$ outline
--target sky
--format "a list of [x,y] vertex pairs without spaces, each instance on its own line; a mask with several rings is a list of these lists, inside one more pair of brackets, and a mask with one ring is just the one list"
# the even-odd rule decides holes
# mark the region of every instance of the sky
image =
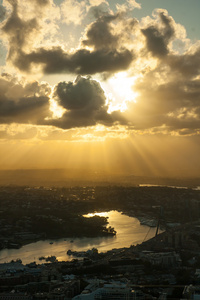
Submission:
[[129,174],[155,176],[200,176],[200,139],[200,23],[199,18],[200,4],[199,0],[29,0],[0,0],[0,152],[0,169],[27,169],[60,168],[99,171],[118,174]]

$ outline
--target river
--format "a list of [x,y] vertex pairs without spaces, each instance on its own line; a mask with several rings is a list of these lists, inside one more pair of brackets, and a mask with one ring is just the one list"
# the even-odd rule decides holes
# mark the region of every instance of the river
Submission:
[[[39,259],[39,257],[44,256],[50,256],[54,255],[60,261],[66,261],[72,259],[72,257],[68,256],[66,252],[70,249],[74,251],[84,251],[90,249],[94,247],[97,248],[99,252],[105,252],[112,249],[117,248],[130,247],[130,245],[135,245],[143,242],[145,238],[149,239],[155,235],[155,228],[150,228],[145,225],[141,225],[137,218],[127,216],[117,211],[112,211],[108,212],[96,213],[96,214],[101,216],[108,217],[109,226],[114,227],[117,232],[116,236],[110,237],[84,238],[74,238],[73,240],[70,238],[54,240],[44,240],[35,242],[24,246],[19,249],[4,249],[0,251],[0,263],[9,262],[16,259],[20,258],[24,264],[26,264],[34,261],[37,263],[43,263]],[[89,213],[88,217],[92,215]],[[148,232],[148,236],[146,236]]]

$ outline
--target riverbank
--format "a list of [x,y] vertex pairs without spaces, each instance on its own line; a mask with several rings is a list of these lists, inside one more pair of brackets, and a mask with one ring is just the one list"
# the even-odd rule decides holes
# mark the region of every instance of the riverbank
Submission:
[[0,263],[7,262],[19,258],[26,264],[34,261],[39,264],[43,263],[38,258],[43,256],[45,257],[56,256],[57,261],[69,261],[75,258],[66,254],[69,249],[73,251],[87,251],[88,249],[97,248],[99,252],[106,252],[115,248],[129,247],[132,245],[136,245],[141,243],[144,239],[148,231],[149,231],[148,239],[155,235],[155,228],[150,228],[150,232],[148,226],[140,225],[139,219],[126,216],[117,211],[111,211],[109,212],[104,212],[104,216],[108,217],[109,225],[115,228],[117,232],[116,236],[101,237],[89,238],[74,238],[72,242],[72,238],[66,238],[49,240],[43,240],[22,246],[20,249],[4,249],[0,251]]

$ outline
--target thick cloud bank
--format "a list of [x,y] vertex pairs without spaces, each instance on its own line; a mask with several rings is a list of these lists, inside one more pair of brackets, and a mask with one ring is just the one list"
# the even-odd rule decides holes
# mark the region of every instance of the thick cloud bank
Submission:
[[62,117],[58,119],[50,121],[50,124],[56,126],[63,128],[81,127],[92,126],[98,124],[104,124],[108,126],[118,123],[122,124],[126,123],[125,119],[120,112],[114,112],[110,114],[107,112],[108,108],[106,104],[106,99],[105,94],[103,90],[98,82],[89,77],[85,78],[80,76],[78,76],[74,82],[61,82],[57,84],[54,90],[53,97],[66,111]]
[[[113,40],[118,39],[118,37],[109,33],[109,22],[114,20],[119,16],[110,16],[104,17],[102,21],[98,21],[97,27],[103,27],[97,30],[101,31],[96,38],[96,30],[89,29],[87,35],[90,36],[90,41],[82,41],[86,45],[92,43],[100,43],[102,46],[106,38],[108,43],[101,47],[95,47],[95,44],[93,50],[88,50],[84,48],[75,50],[74,52],[66,51],[61,45],[55,46],[41,47],[34,47],[34,41],[40,38],[41,26],[41,22],[37,14],[34,17],[24,21],[23,18],[19,13],[18,2],[9,1],[12,6],[12,13],[6,21],[2,28],[3,35],[9,42],[8,62],[10,62],[21,71],[29,73],[39,68],[43,72],[48,74],[57,73],[71,73],[83,75],[107,72],[108,73],[113,73],[122,70],[126,70],[129,66],[134,58],[133,50],[131,51],[122,46],[117,49],[110,47],[111,39]],[[104,36],[109,35],[102,40],[99,35]],[[103,32],[107,25],[107,32]],[[46,0],[42,5],[49,3]],[[94,35],[90,32],[94,30]],[[94,37],[96,41],[91,41]]]
[[[163,9],[156,9],[151,16],[147,16],[138,21],[135,17],[133,9],[141,7],[135,0],[128,0],[121,4],[117,3],[113,11],[108,1],[63,1],[61,5],[56,5],[53,0],[27,0],[25,5],[24,0],[5,0],[0,8],[1,38],[3,45],[7,50],[6,64],[1,66],[3,70],[11,69],[15,76],[3,74],[0,79],[0,124],[20,123],[38,125],[53,126],[64,129],[93,126],[100,124],[107,126],[118,125],[126,125],[126,131],[148,132],[152,133],[157,132],[176,134],[200,134],[200,42],[188,40],[185,28],[179,24]],[[136,99],[128,101],[120,95],[116,95],[127,110],[122,113],[119,109],[120,105],[114,107],[115,95],[108,99],[108,90],[103,90],[101,83],[90,76],[97,78],[109,86],[109,79],[114,78],[119,71],[124,71],[132,84],[130,88],[137,95]],[[32,78],[38,78],[46,74],[67,74],[71,77],[69,81],[56,82],[55,86],[51,87],[48,83],[40,83]],[[128,89],[125,81],[118,81],[110,90]],[[52,111],[52,102],[62,108],[62,113],[58,118]],[[27,75],[32,77],[30,82],[15,78],[20,78]],[[67,8],[73,13],[69,15]]]
[[50,116],[49,105],[49,95],[51,90],[48,84],[39,84],[38,82],[26,83],[21,82],[12,77],[7,74],[3,74],[0,78],[0,123],[19,123],[38,124],[43,123],[46,117]]

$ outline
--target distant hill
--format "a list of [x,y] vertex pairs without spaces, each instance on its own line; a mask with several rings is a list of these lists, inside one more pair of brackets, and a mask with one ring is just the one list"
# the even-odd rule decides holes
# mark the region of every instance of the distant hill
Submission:
[[82,170],[82,171],[74,169],[73,170],[63,169],[23,169],[19,170],[0,170],[0,185],[18,185],[41,186],[67,186],[100,185],[121,185],[132,186],[143,184],[161,185],[174,186],[182,186],[191,187],[200,186],[200,178],[185,178],[187,177],[179,178],[171,178],[159,177],[141,176],[129,175],[107,174],[103,172],[94,172],[86,170]]

